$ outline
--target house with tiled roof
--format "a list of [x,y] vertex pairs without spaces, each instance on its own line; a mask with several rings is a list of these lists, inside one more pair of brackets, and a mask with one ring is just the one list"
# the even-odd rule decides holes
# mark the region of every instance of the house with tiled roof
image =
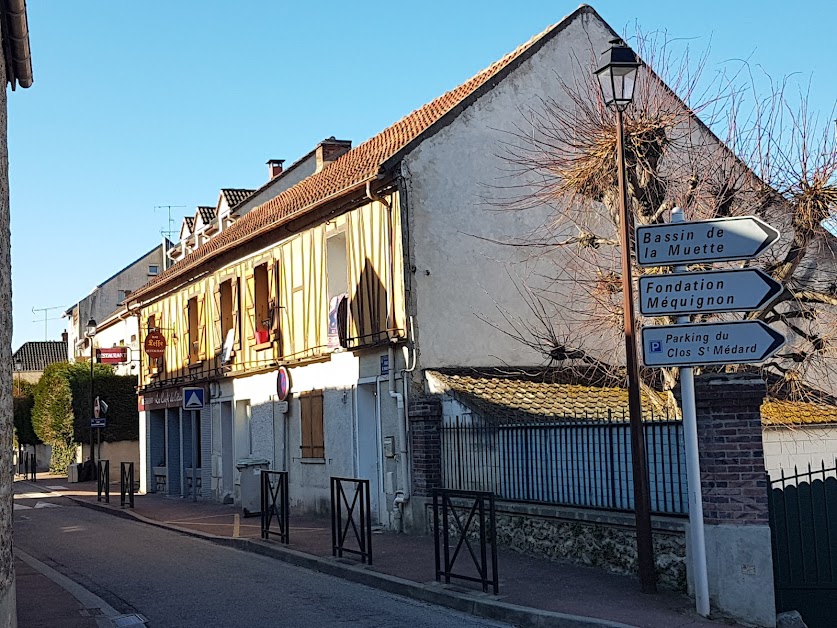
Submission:
[[61,341],[29,341],[20,346],[12,355],[12,362],[15,372],[15,377],[30,382],[38,381],[45,368],[52,363],[67,362],[67,335],[64,331]]
[[[411,458],[416,439],[423,438],[454,458],[438,431],[411,429],[422,422],[421,405],[410,414],[411,400],[429,394],[451,398],[441,413],[446,429],[466,414],[507,438],[504,454],[473,433],[467,454],[479,476],[463,472],[461,479],[471,489],[520,480],[519,471],[563,447],[564,462],[580,474],[578,486],[569,486],[572,507],[631,510],[632,486],[626,423],[621,418],[625,394],[616,384],[598,381],[595,390],[519,374],[543,366],[543,353],[486,322],[492,315],[514,317],[532,315],[512,271],[537,277],[539,255],[503,244],[543,230],[553,208],[536,203],[525,212],[495,211],[509,193],[537,185],[532,172],[511,177],[502,149],[526,144],[527,113],[548,101],[573,107],[560,80],[572,81],[578,57],[596,58],[616,34],[591,7],[582,6],[470,79],[349,149],[284,187],[282,159],[267,163],[278,181],[243,201],[256,206],[229,210],[234,220],[130,296],[129,308],[140,316],[142,337],[154,345],[141,363],[139,389],[144,449],[140,472],[141,490],[254,505],[254,468],[288,471],[291,507],[298,512],[327,512],[330,476],[368,478],[372,519],[381,526],[408,531],[425,531],[429,492],[411,479],[421,475],[425,458]],[[653,425],[657,517],[673,546],[684,547],[682,519],[689,504],[684,498],[680,428],[663,417]],[[544,495],[556,495],[557,469],[535,466],[541,476],[515,489],[508,501],[544,502]],[[582,459],[552,432],[565,426],[590,455]],[[203,388],[204,403],[183,409],[187,388]],[[685,557],[677,556],[672,581],[685,581]],[[617,468],[623,469],[618,486],[600,479]],[[595,404],[606,420],[580,416]],[[613,528],[627,529],[624,517]]]

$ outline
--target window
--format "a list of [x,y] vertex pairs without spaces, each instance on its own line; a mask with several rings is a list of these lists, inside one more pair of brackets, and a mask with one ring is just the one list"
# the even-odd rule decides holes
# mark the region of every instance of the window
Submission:
[[338,349],[341,345],[340,338],[345,336],[346,313],[344,301],[347,297],[348,287],[348,263],[346,233],[339,233],[328,238],[326,248],[328,327],[328,337],[327,344],[330,349]]
[[323,402],[323,393],[320,389],[300,394],[301,442],[301,458],[309,458],[320,459],[324,458]]
[[263,264],[254,268],[254,327],[256,334],[256,344],[263,344],[269,340],[269,331],[271,326],[269,302],[269,276],[267,264]]
[[190,364],[194,364],[200,361],[200,338],[198,303],[198,297],[194,297],[188,300],[187,307],[187,322],[188,344],[188,358]]
[[151,276],[155,276],[159,274],[159,265],[154,264],[148,266],[148,275]]
[[118,290],[118,304],[121,304],[125,302],[130,294],[131,294],[131,290]]

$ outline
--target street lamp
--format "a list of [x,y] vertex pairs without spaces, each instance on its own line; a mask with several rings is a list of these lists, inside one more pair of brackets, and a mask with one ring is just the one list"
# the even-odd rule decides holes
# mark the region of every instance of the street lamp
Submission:
[[21,396],[21,372],[23,369],[23,363],[18,357],[15,361],[15,370],[17,374],[17,387],[16,396]]
[[94,347],[93,340],[96,334],[97,329],[97,325],[95,320],[91,318],[88,322],[86,328],[85,335],[88,339],[90,346],[90,407],[89,420],[91,421],[90,432],[90,454],[91,478],[95,472],[95,458],[92,419],[94,415]]
[[626,183],[623,112],[632,103],[637,71],[640,64],[634,52],[620,39],[610,40],[611,47],[602,54],[600,67],[595,71],[605,105],[615,109],[617,128],[617,169],[618,173],[620,238],[623,303],[623,318],[626,354],[632,463],[639,572],[642,592],[651,593],[656,592],[656,580],[651,525],[651,513],[644,434],[642,417],[637,350],[636,346],[631,255],[631,242],[632,216],[628,210]]
[[[23,364],[20,358],[16,358],[14,365],[17,376],[17,387],[16,394],[12,397],[18,397],[22,396],[21,383],[21,373],[23,369]],[[18,473],[20,473],[20,468],[23,458],[23,446],[21,440],[22,433],[18,433]]]

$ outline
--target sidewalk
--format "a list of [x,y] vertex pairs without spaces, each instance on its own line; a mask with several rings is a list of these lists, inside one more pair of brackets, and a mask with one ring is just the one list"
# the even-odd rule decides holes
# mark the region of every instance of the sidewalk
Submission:
[[290,545],[260,540],[260,521],[258,517],[244,518],[232,506],[151,495],[136,495],[134,510],[120,508],[119,484],[111,487],[110,504],[97,501],[95,483],[67,484],[66,478],[43,476],[36,486],[72,499],[82,505],[179,531],[261,554],[400,594],[519,625],[554,626],[631,626],[643,628],[715,628],[733,623],[727,620],[709,621],[695,614],[693,602],[685,596],[669,592],[647,595],[640,593],[638,583],[634,578],[610,574],[597,569],[532,557],[501,548],[498,552],[500,595],[496,597],[482,593],[478,585],[461,584],[446,586],[435,583],[434,541],[432,536],[415,536],[383,532],[373,533],[373,566],[363,566],[353,559],[333,559],[330,520],[290,516]]

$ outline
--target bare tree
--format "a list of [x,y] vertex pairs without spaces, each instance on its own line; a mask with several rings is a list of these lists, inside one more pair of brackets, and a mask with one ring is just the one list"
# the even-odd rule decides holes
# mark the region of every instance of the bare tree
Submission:
[[[837,208],[837,154],[831,125],[821,125],[808,109],[806,92],[789,97],[789,81],[773,82],[742,61],[736,74],[719,74],[713,81],[702,81],[706,58],[677,53],[666,36],[637,34],[635,46],[645,65],[639,70],[634,102],[625,113],[626,163],[629,202],[636,224],[667,223],[672,207],[683,207],[689,220],[757,214],[784,232],[780,242],[754,262],[787,287],[778,300],[762,311],[747,315],[768,322],[787,335],[788,344],[774,359],[760,367],[775,395],[795,399],[831,399],[837,392],[837,373],[832,363],[837,345],[837,270],[834,239],[819,224]],[[501,309],[501,320],[491,324],[541,352],[546,360],[586,366],[607,364],[618,373],[622,359],[622,301],[619,257],[615,114],[603,104],[593,73],[597,56],[591,49],[588,59],[576,58],[573,76],[556,76],[562,91],[559,98],[542,100],[538,106],[521,114],[525,121],[502,143],[501,154],[509,174],[485,199],[495,210],[522,211],[544,204],[554,209],[549,223],[535,233],[504,241],[506,245],[526,248],[532,256],[547,260],[549,271],[523,281],[520,293],[530,305],[530,317],[515,317]],[[643,372],[644,383],[657,389],[670,389],[677,382],[674,368]],[[692,321],[741,319],[742,315],[697,314]],[[635,268],[636,275],[671,272],[662,268]],[[645,320],[656,325],[674,322],[671,316]],[[760,83],[768,84],[765,95],[758,95]]]

